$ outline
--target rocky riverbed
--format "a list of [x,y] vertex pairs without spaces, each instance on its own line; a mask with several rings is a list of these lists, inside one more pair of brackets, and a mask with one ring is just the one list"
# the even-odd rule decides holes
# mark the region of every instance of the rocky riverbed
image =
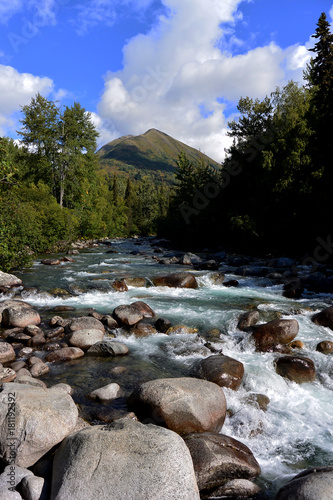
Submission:
[[0,273],[1,298],[0,303],[1,338],[0,347],[0,414],[1,498],[8,499],[191,499],[245,498],[268,499],[329,499],[332,494],[333,472],[331,456],[333,451],[332,416],[333,331],[332,271],[288,259],[255,259],[218,252],[191,253],[173,252],[164,241],[141,239],[94,242],[71,249],[70,254],[43,255],[31,269],[15,272],[15,276]]

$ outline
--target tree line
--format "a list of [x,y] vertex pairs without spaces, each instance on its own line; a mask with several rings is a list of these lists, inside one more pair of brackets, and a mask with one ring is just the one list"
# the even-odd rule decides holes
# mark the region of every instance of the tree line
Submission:
[[171,203],[168,219],[164,221],[163,233],[174,239],[189,242],[200,247],[219,244],[244,252],[300,254],[311,253],[319,237],[324,242],[332,236],[332,211],[333,171],[332,163],[333,153],[333,36],[324,12],[319,19],[314,36],[316,42],[312,50],[313,56],[304,73],[305,84],[301,85],[291,81],[282,88],[278,88],[262,100],[247,97],[239,99],[238,108],[240,119],[229,123],[229,135],[233,140],[220,170],[214,170],[202,164],[194,165],[183,156],[179,157],[175,195]]
[[27,105],[22,107],[21,128],[18,132],[21,139],[19,143],[6,137],[0,138],[0,269],[5,271],[28,264],[34,254],[44,252],[52,248],[59,248],[78,238],[86,239],[118,236],[147,235],[156,233],[159,219],[165,216],[168,210],[170,186],[156,185],[148,175],[138,180],[122,177],[106,175],[100,168],[96,151],[98,134],[89,113],[77,102],[70,107],[59,108],[56,103],[38,94]]

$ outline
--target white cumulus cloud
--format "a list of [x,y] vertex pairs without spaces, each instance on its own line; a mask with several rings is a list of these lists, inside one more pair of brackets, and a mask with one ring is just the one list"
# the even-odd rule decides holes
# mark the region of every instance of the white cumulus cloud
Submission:
[[227,136],[226,103],[236,104],[241,96],[246,96],[262,98],[291,78],[301,79],[303,70],[308,60],[307,47],[294,46],[284,50],[274,43],[234,56],[228,51],[223,49],[223,34],[226,29],[241,16],[237,9],[242,0],[205,0],[163,0],[163,4],[168,8],[168,13],[160,17],[154,27],[146,34],[140,34],[131,39],[123,49],[123,70],[106,74],[104,89],[98,107],[98,113],[106,123],[111,136],[143,133],[150,128],[157,128],[199,149],[219,161],[224,158],[224,149],[231,143]]
[[53,89],[53,83],[51,79],[44,77],[40,77],[25,73],[19,73],[17,70],[10,66],[0,65],[0,135],[4,135],[8,132],[8,128],[13,127],[14,123],[13,115],[22,108],[19,106],[29,104],[31,98],[35,96],[38,92],[44,95],[48,95]]

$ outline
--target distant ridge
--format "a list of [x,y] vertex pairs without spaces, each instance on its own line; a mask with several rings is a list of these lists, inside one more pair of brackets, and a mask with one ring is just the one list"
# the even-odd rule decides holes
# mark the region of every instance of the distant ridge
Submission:
[[149,173],[161,178],[170,179],[174,174],[179,154],[183,151],[192,163],[197,163],[201,158],[214,167],[218,167],[219,164],[198,150],[187,145],[156,129],[150,129],[142,135],[134,136],[130,135],[121,137],[105,145],[97,151],[101,166],[105,170],[115,172],[130,174],[131,176],[142,175]]

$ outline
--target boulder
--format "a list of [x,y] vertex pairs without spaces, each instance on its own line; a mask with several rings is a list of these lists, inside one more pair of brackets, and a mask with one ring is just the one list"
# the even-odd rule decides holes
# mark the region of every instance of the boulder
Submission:
[[168,335],[175,335],[175,334],[179,335],[190,334],[194,334],[198,333],[198,329],[185,326],[186,325],[176,325],[171,327],[166,331],[167,336]]
[[119,385],[115,383],[112,383],[97,389],[93,391],[89,394],[89,398],[95,400],[102,401],[109,401],[118,398],[121,390]]
[[261,488],[252,482],[246,479],[231,479],[221,486],[215,489],[210,491],[208,495],[203,495],[203,500],[212,500],[229,498],[236,499],[244,499],[248,498],[252,499],[257,498],[262,498],[257,495],[261,492]]
[[246,331],[256,324],[259,320],[259,311],[255,310],[251,310],[241,315],[238,322],[237,328],[242,331]]
[[46,453],[65,438],[75,427],[78,416],[78,411],[72,398],[62,390],[54,389],[45,389],[13,382],[3,384],[0,396],[0,428],[4,430],[0,435],[0,456],[4,463],[10,464],[14,462],[21,467],[29,467],[33,465]]
[[121,305],[116,307],[113,312],[113,316],[117,322],[121,326],[131,326],[137,323],[143,319],[143,315],[140,310],[136,307],[132,305]]
[[[69,323],[65,325],[65,331],[68,335],[76,331],[89,329],[100,330],[104,335],[105,331],[105,330],[104,326],[101,321],[100,321],[93,317],[88,316],[84,316],[84,317],[75,318],[71,320],[70,321]],[[62,326],[64,325],[60,325],[58,326]]]
[[3,310],[2,315],[2,322],[3,326],[15,328],[15,327],[24,328],[29,325],[38,325],[41,323],[41,319],[39,313],[30,307],[9,307]]
[[277,319],[265,324],[255,326],[252,336],[255,342],[257,350],[264,351],[271,349],[274,345],[281,344],[288,344],[297,336],[299,329],[298,321],[294,319],[289,320],[285,319]]
[[103,341],[96,343],[88,349],[87,354],[95,356],[104,357],[114,356],[121,355],[125,355],[129,353],[129,348],[124,344],[119,342],[113,341]]
[[77,359],[84,356],[84,352],[80,348],[74,347],[66,347],[49,353],[45,358],[47,362],[53,362],[68,361]]
[[187,434],[191,432],[199,432],[210,431],[217,432],[221,429],[225,419],[226,411],[226,400],[222,389],[215,384],[207,381],[183,377],[185,378],[173,378],[154,380],[142,384],[132,392],[128,400],[128,408],[136,414],[141,421],[154,423],[162,425],[180,434]]
[[182,272],[178,272],[180,273],[175,273],[164,276],[157,277],[152,280],[155,286],[162,287],[185,288],[189,288],[194,289],[198,288],[198,284],[194,275],[190,273]]
[[119,328],[119,326],[116,320],[110,315],[106,315],[104,316],[103,317],[101,321],[109,330],[113,330]]
[[142,314],[144,318],[153,318],[155,315],[154,311],[144,302],[140,301],[137,301],[131,304],[131,305],[138,309],[141,314]]
[[77,330],[72,333],[69,339],[70,346],[77,347],[83,349],[88,349],[94,344],[103,340],[104,334],[100,329],[95,329],[92,328],[88,329]]
[[327,327],[333,330],[333,306],[329,306],[331,307],[326,308],[320,312],[312,316],[312,321],[316,324],[322,326]]
[[296,356],[284,356],[277,359],[276,364],[276,372],[280,375],[290,380],[298,383],[302,383],[311,382],[315,380],[316,373],[315,366],[312,360],[306,357]]
[[27,476],[22,480],[21,487],[22,493],[25,500],[49,500],[49,487],[44,478],[35,476]]
[[316,346],[316,350],[324,354],[333,354],[333,342],[331,341],[323,341],[317,344],[319,345]]
[[[33,476],[33,473],[27,469],[14,464],[11,464],[6,466],[3,472],[0,476],[0,496],[2,500],[7,498],[3,493],[10,488],[9,493],[13,492],[22,480],[26,477]],[[12,498],[15,499],[15,496],[11,497],[9,495],[8,499]],[[22,498],[21,497],[17,492],[18,498]]]
[[112,283],[112,288],[116,291],[120,292],[124,292],[128,291],[128,288],[124,280],[117,280]]
[[323,467],[311,468],[304,471],[297,475],[279,490],[275,500],[327,500],[332,499],[333,483],[333,467]]
[[208,490],[222,485],[229,479],[234,479],[238,478],[247,479],[251,479],[260,475],[261,471],[260,467],[249,448],[235,439],[221,434],[210,432],[193,433],[184,437],[185,442],[189,449],[192,457],[199,490]]
[[199,270],[208,270],[213,271],[218,270],[219,266],[219,263],[212,259],[211,259],[200,263],[200,264],[195,265],[195,268]]
[[137,337],[144,337],[152,335],[159,333],[158,332],[154,326],[150,324],[143,321],[141,321],[135,325],[130,329],[130,333],[135,335]]
[[60,260],[56,259],[43,259],[41,262],[42,264],[47,265],[58,265],[60,264]]
[[49,372],[50,370],[49,366],[45,364],[41,359],[40,362],[33,364],[30,369],[30,372],[33,377],[38,377],[43,375]]
[[190,252],[185,254],[179,259],[179,263],[183,265],[189,265],[200,264],[202,261],[202,259],[198,256]]
[[10,382],[14,380],[15,379],[17,375],[15,371],[13,369],[9,368],[3,368],[3,366],[0,370],[0,383]]
[[214,285],[220,285],[224,282],[225,278],[225,276],[223,272],[217,272],[219,273],[215,273],[211,275],[210,274],[210,278]]
[[[190,454],[183,440],[172,431],[152,425],[144,425],[128,418],[124,418],[104,427],[100,425],[89,427],[67,437],[56,452],[54,460],[51,500],[111,500],[123,500],[127,499],[144,500],[199,500],[199,495]],[[83,475],[90,480],[82,481]]]
[[244,367],[242,363],[230,357],[220,354],[212,355],[205,359],[196,361],[192,366],[190,372],[191,376],[210,381],[220,386],[236,390],[240,387],[244,374]]
[[22,281],[14,275],[2,272],[1,270],[0,272],[0,287],[11,288],[11,287],[20,286],[22,285]]
[[15,358],[15,352],[13,348],[9,343],[5,342],[0,342],[0,363],[5,363],[11,361],[13,361]]
[[172,326],[170,321],[166,318],[159,318],[155,323],[154,325],[157,330],[162,333],[166,333],[168,329]]
[[127,286],[136,287],[145,287],[147,286],[147,282],[146,278],[138,277],[134,277],[130,278],[125,278],[124,280]]
[[225,287],[237,287],[239,286],[239,282],[236,280],[227,280],[229,281],[224,281],[223,284]]

